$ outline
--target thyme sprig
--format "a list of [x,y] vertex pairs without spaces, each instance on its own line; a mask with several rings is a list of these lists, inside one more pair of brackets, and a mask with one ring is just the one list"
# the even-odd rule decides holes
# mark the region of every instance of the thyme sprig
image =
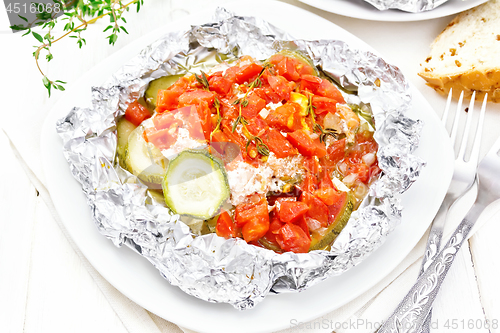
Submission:
[[[77,46],[81,48],[86,45],[86,41],[80,34],[87,29],[88,25],[95,23],[99,19],[109,16],[111,24],[106,27],[103,32],[111,30],[111,34],[107,38],[110,45],[114,45],[118,38],[119,32],[129,33],[126,29],[120,22],[127,23],[123,16],[124,12],[129,10],[129,6],[136,4],[136,10],[139,11],[145,0],[133,0],[125,4],[120,0],[69,0],[65,2],[58,0],[53,0],[56,5],[63,11],[63,15],[58,17],[59,10],[50,12],[47,9],[56,7],[42,6],[36,8],[43,8],[43,11],[36,14],[36,18],[31,22],[19,15],[20,18],[27,23],[24,25],[14,25],[10,28],[17,31],[26,31],[22,36],[31,35],[41,44],[35,46],[36,50],[33,53],[37,67],[42,76],[42,81],[50,97],[52,88],[63,91],[65,82],[60,80],[51,80],[42,70],[40,66],[40,55],[42,51],[47,52],[45,59],[48,63],[54,58],[51,48],[53,44],[59,41],[65,37],[76,39]],[[63,28],[64,33],[57,39],[53,34],[53,30],[59,21],[67,21]],[[44,30],[42,34],[32,31],[35,28]]]
[[316,108],[312,103],[312,95],[308,95],[308,99],[307,114],[311,116],[312,124],[313,128],[313,132],[318,132],[320,133],[319,138],[321,143],[326,143],[327,138],[330,136],[334,139],[338,139],[338,132],[334,129],[330,128],[326,128],[324,129],[321,125],[316,122],[315,108]]
[[201,76],[200,76],[196,74],[195,75],[196,80],[202,85],[205,90],[209,91],[210,89],[209,83],[206,75],[202,70],[201,72]]
[[218,98],[216,96],[214,100],[214,105],[216,109],[217,115],[217,122],[216,126],[210,135],[210,141],[212,141],[212,138],[213,134],[219,130],[222,119],[220,112],[220,102]]
[[248,154],[248,146],[249,146],[251,142],[255,142],[258,153],[264,156],[269,156],[270,152],[270,151],[267,145],[263,142],[261,138],[257,136],[252,136],[252,138],[247,141],[246,146],[246,150]]

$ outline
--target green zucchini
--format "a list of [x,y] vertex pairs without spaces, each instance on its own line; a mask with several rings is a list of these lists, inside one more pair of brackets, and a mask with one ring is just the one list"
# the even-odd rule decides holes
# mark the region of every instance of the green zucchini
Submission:
[[148,107],[154,110],[156,107],[156,102],[159,89],[160,90],[169,88],[173,84],[181,77],[185,75],[172,75],[168,76],[161,77],[150,82],[148,87],[145,92],[144,99]]
[[329,248],[335,239],[340,233],[347,223],[351,215],[354,208],[355,199],[351,192],[348,192],[346,200],[342,209],[340,213],[335,220],[335,221],[330,224],[324,236],[314,235],[314,233],[311,237],[311,243],[309,251],[318,250],[324,250]]
[[189,216],[200,219],[206,220],[211,218],[217,214],[220,208],[229,197],[230,191],[226,173],[222,163],[216,159],[205,150],[196,150],[192,149],[183,151],[169,163],[162,186],[166,204],[176,214]]
[[131,132],[137,127],[127,120],[123,116],[117,123],[117,147],[116,151],[119,163],[122,168],[126,168],[125,161],[126,154],[126,150],[128,143],[128,139]]
[[155,188],[160,188],[168,165],[168,160],[164,157],[159,149],[152,144],[145,141],[143,137],[144,127],[140,126],[130,133],[125,151],[125,168],[144,182],[150,187]]

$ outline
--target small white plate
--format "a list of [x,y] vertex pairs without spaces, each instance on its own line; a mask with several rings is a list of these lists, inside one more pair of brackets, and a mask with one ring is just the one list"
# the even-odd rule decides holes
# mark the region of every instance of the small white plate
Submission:
[[[419,179],[404,195],[402,202],[404,207],[402,224],[390,235],[384,244],[364,261],[344,274],[331,278],[300,293],[270,295],[253,309],[244,311],[235,310],[231,305],[209,303],[188,295],[168,283],[149,262],[126,247],[118,248],[97,231],[80,185],[72,176],[62,152],[62,143],[55,131],[56,121],[67,114],[73,106],[87,106],[90,102],[90,88],[103,82],[122,65],[131,59],[143,48],[167,32],[187,28],[192,24],[198,24],[211,21],[211,14],[198,14],[168,25],[136,40],[92,69],[78,82],[70,86],[51,111],[44,125],[41,139],[42,161],[49,190],[56,208],[67,230],[84,255],[105,279],[129,298],[146,309],[178,325],[201,332],[264,332],[275,331],[317,318],[342,306],[368,290],[390,273],[407,255],[422,237],[438,209],[450,182],[453,163],[452,149],[446,132],[430,106],[419,92],[413,87],[414,105],[408,116],[421,119],[425,124],[420,145],[415,153],[428,162]],[[280,2],[265,0],[230,2],[224,6],[239,15],[259,16],[298,38],[313,39],[340,39],[364,49],[370,49],[365,43],[334,24],[308,12]],[[204,13],[213,13],[214,9],[204,9]],[[275,15],[285,12],[286,16]]]
[[488,0],[449,0],[442,5],[432,10],[418,13],[410,13],[394,9],[380,11],[364,0],[298,0],[301,2],[328,12],[350,17],[367,20],[401,22],[427,20],[455,14],[479,5]]

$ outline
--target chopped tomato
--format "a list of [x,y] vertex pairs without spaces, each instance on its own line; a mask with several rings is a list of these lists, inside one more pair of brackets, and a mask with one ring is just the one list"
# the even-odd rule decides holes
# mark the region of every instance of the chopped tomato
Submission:
[[321,200],[317,198],[313,195],[305,191],[301,193],[300,201],[308,205],[309,209],[306,214],[306,216],[314,219],[320,222],[323,226],[327,226],[328,222],[328,218],[329,212],[328,208]]
[[340,191],[338,191],[335,189],[331,187],[320,187],[319,189],[314,191],[313,195],[320,199],[325,205],[329,206],[333,204],[337,199]]
[[298,61],[292,58],[286,57],[284,57],[276,66],[276,72],[280,75],[281,75],[285,78],[290,81],[297,81],[300,77],[296,67],[299,65]]
[[361,162],[359,163],[353,164],[349,164],[345,175],[356,174],[359,180],[364,183],[367,183],[369,178],[370,172],[370,168],[365,164]]
[[151,117],[151,115],[148,109],[141,105],[138,101],[133,101],[135,102],[130,103],[125,113],[125,118],[130,122],[136,126],[138,126],[146,119],[147,119]]
[[178,99],[181,94],[181,92],[170,90],[159,90],[157,95],[156,110],[159,114],[167,110],[172,110],[176,108],[177,108],[178,103]]
[[262,139],[269,149],[272,152],[279,158],[284,158],[290,156],[296,155],[298,152],[284,136],[277,130],[271,127],[264,135],[263,133]]
[[155,128],[149,128],[144,131],[144,136],[147,142],[150,142],[161,150],[170,148],[171,145],[176,142],[177,136],[177,132],[169,128],[165,129],[156,130]]
[[301,78],[300,90],[306,90],[312,93],[316,93],[317,90],[322,81],[322,79],[316,76],[310,75],[303,75]]
[[320,190],[322,188],[335,188],[331,179],[329,175],[327,170],[322,170],[320,183],[319,186]]
[[[294,222],[294,224],[300,227],[308,237],[310,240],[310,230],[305,216],[300,216],[302,217],[298,218],[296,222]],[[309,219],[311,218],[306,218]]]
[[223,237],[227,239],[236,237],[236,227],[231,217],[226,210],[219,215],[219,216],[216,223],[216,234],[221,237]]
[[315,150],[314,151],[314,155],[320,158],[324,157],[327,153],[327,149],[324,143],[320,141],[319,137],[315,139],[314,138],[313,142]]
[[327,79],[323,79],[316,92],[316,94],[333,99],[340,103],[345,103],[345,101],[342,95],[339,90],[335,87],[335,85],[328,80]]
[[311,173],[315,175],[318,175],[320,171],[320,165],[317,159],[313,156],[309,156],[304,159],[303,166]]
[[209,80],[209,86],[211,91],[214,91],[219,94],[225,95],[230,92],[232,86],[232,82],[228,79],[224,77],[220,76],[212,76]]
[[306,173],[302,182],[300,186],[301,190],[304,191],[311,193],[315,191],[318,187],[318,183],[316,175],[310,172],[306,172]]
[[311,240],[301,227],[296,225],[287,223],[280,228],[279,232],[276,236],[276,240],[280,246],[284,251],[289,251],[297,253],[307,253],[311,244]]
[[328,113],[326,112],[334,113],[336,112],[336,108],[337,100],[333,99],[327,97],[315,96],[312,99],[312,105],[313,103],[315,113],[317,114]]
[[287,103],[280,106],[275,109],[270,111],[265,120],[269,126],[275,127],[280,130],[286,131],[290,130],[293,126],[294,120],[294,113],[297,111],[295,103]]
[[185,92],[181,95],[180,95],[178,100],[179,102],[179,106],[185,106],[198,104],[202,101],[203,101],[207,102],[210,106],[213,104],[214,100],[214,93],[209,91],[203,90],[195,90],[193,91]]
[[266,101],[266,105],[270,103],[277,103],[281,101],[283,99],[269,86],[265,86],[265,87],[254,88],[254,93],[258,95],[258,96]]
[[346,203],[347,199],[347,192],[339,191],[336,198],[335,199],[334,203],[328,206],[329,214],[329,218],[328,223],[329,225],[333,223],[337,218],[338,216],[342,211]]
[[345,155],[346,139],[345,138],[335,141],[334,140],[327,149],[327,158],[334,164],[336,164],[345,157]]
[[309,209],[308,205],[302,202],[284,201],[280,203],[279,213],[278,214],[281,221],[287,223],[291,222],[292,223],[296,221],[308,211]]
[[251,118],[256,117],[259,112],[266,106],[266,104],[265,100],[261,99],[257,94],[253,93],[252,93],[245,99],[248,103],[245,107],[241,101],[238,107],[241,107],[241,112],[243,116],[247,118]]
[[256,79],[256,78],[262,70],[263,66],[253,63],[252,64],[242,67],[239,72],[236,73],[236,81],[238,84],[242,84],[246,82],[249,83]]
[[314,142],[307,133],[301,130],[297,130],[291,133],[288,133],[287,138],[290,143],[296,148],[297,148],[300,153],[305,156],[314,156],[317,148]]
[[270,76],[268,79],[270,85],[274,92],[278,95],[279,95],[282,100],[288,100],[293,89],[293,81],[292,84],[283,77],[281,76]]
[[242,227],[248,223],[254,220],[259,220],[259,223],[266,224],[267,222],[267,227],[269,227],[269,215],[267,205],[267,200],[263,196],[258,202],[254,203],[244,203],[237,206],[235,210],[235,222],[238,227]]

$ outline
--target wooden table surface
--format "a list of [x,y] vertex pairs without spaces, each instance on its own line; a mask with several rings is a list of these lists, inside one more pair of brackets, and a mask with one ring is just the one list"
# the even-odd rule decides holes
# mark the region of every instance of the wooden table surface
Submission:
[[[32,56],[34,39],[12,34],[8,28],[5,10],[0,11],[1,71],[2,102],[0,122],[0,173],[2,177],[0,188],[0,332],[52,333],[57,332],[128,332],[123,323],[93,279],[55,220],[48,197],[39,195],[44,188],[44,177],[40,162],[39,141],[41,124],[53,105],[63,93],[57,91],[49,100]],[[497,256],[500,252],[498,213],[495,219],[491,219],[478,230],[464,246],[451,269],[435,304],[434,319],[440,326],[432,332],[500,332],[500,288],[497,281],[500,271]],[[51,77],[72,83],[95,65],[130,42],[165,23],[180,19],[203,8],[204,4],[225,3],[217,0],[146,0],[142,10],[136,14],[133,10],[126,15],[128,35],[121,35],[114,47],[109,46],[102,31],[107,22],[99,22],[89,27],[84,33],[88,44],[79,51],[72,40],[67,39],[53,46],[54,60],[43,67]],[[444,109],[444,99],[426,86],[416,74],[420,63],[426,58],[430,44],[453,17],[447,17],[424,21],[395,23],[358,20],[321,11],[294,0],[285,2],[310,11],[327,19],[361,38],[381,53],[387,61],[400,67],[410,80],[424,95],[439,114]],[[500,123],[500,106],[489,103],[481,154],[486,152],[500,133],[497,128]],[[489,330],[483,327],[486,320],[491,324]]]

